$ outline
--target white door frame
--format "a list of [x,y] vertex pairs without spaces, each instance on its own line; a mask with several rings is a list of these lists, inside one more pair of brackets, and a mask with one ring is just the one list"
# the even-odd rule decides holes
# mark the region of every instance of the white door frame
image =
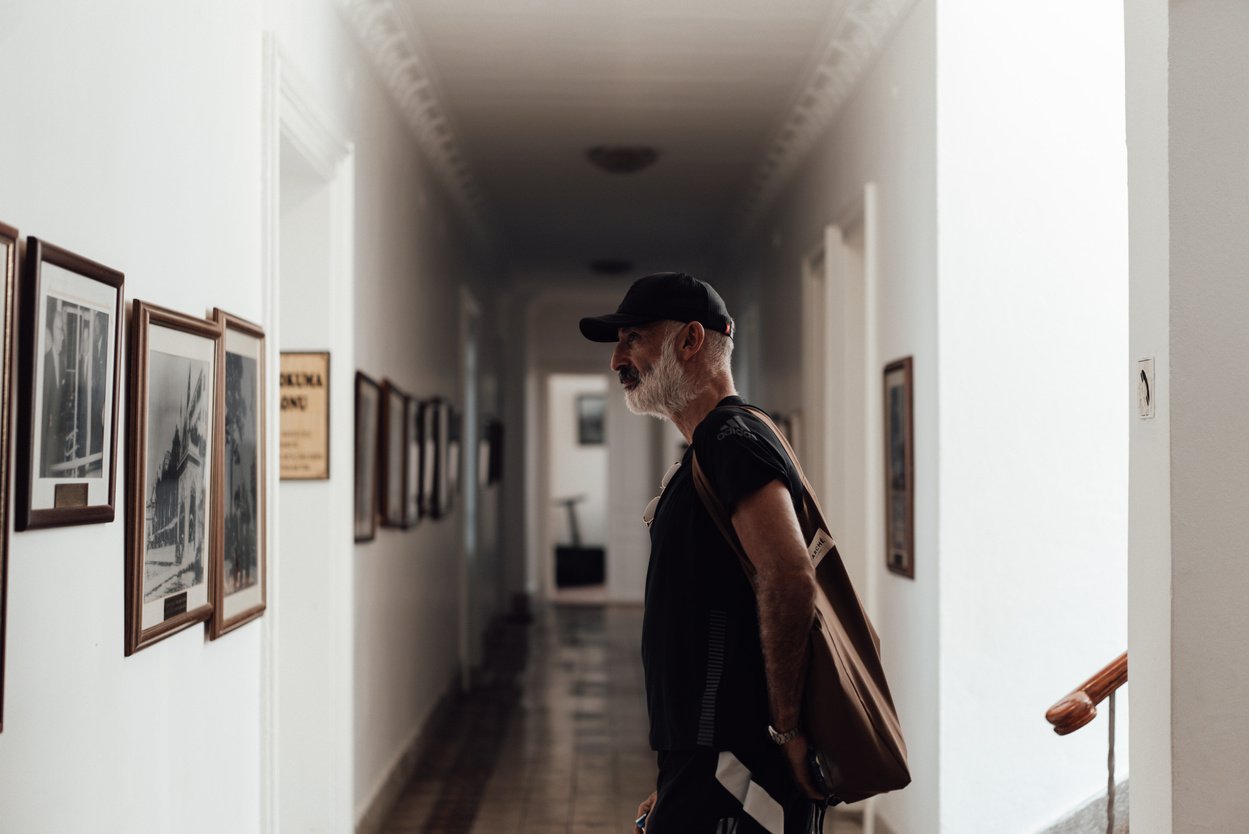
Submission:
[[[352,285],[354,164],[353,148],[327,120],[272,33],[264,33],[262,62],[261,243],[262,303],[270,379],[276,379],[280,348],[280,305],[281,149],[284,138],[324,181],[331,197],[330,254],[331,293],[326,301],[339,311],[325,347],[333,354],[330,413],[351,414],[353,402],[354,326]],[[286,729],[278,705],[282,687],[277,660],[279,652],[289,657],[301,647],[281,644],[283,607],[282,554],[274,520],[280,517],[279,478],[279,409],[269,408],[267,431],[269,517],[268,560],[268,604],[262,632],[261,711],[261,831],[277,832],[291,823],[280,818],[283,752],[289,736],[299,733],[299,728]],[[325,820],[326,830],[351,830],[354,826],[353,800],[352,692],[353,590],[352,559],[333,559],[335,596],[322,601],[326,615],[325,639],[303,655],[321,668],[332,699],[335,726],[317,728],[324,736],[333,774],[326,784],[300,788],[332,791],[333,820]],[[349,556],[352,548],[352,444],[336,443],[331,436],[331,505],[345,510],[326,519],[330,538],[343,544],[343,557]]]

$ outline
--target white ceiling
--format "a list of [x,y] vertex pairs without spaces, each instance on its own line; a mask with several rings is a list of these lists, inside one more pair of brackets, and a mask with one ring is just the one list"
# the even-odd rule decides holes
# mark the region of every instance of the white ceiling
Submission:
[[[598,256],[636,260],[640,269],[693,267],[726,240],[761,168],[827,54],[831,37],[862,0],[492,0],[345,0],[358,29],[377,28],[377,17],[388,9],[412,52],[406,60],[392,57],[383,72],[397,96],[421,103],[426,130],[476,202],[478,212],[511,264],[533,268],[575,268]],[[624,176],[605,173],[585,161],[586,148],[601,145],[654,145],[660,161],[641,173]],[[395,45],[396,31],[363,38],[376,56]]]

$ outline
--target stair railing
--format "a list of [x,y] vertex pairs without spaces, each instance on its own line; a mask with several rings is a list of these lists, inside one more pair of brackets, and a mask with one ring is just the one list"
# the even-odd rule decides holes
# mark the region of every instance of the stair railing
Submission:
[[1057,734],[1066,735],[1091,722],[1097,716],[1097,705],[1108,698],[1109,740],[1108,749],[1107,834],[1114,834],[1115,816],[1115,696],[1118,689],[1128,682],[1128,654],[1124,653],[1055,704],[1046,713],[1046,718],[1053,726]]

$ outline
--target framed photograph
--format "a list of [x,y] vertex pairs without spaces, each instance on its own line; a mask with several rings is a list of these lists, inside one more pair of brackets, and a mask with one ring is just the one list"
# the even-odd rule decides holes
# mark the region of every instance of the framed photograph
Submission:
[[9,537],[9,503],[8,499],[11,395],[14,334],[14,302],[19,252],[19,235],[16,229],[0,223],[0,291],[4,292],[0,311],[0,732],[3,732],[4,678],[6,651],[5,634],[7,591]]
[[443,519],[449,514],[451,506],[449,471],[449,432],[451,420],[451,409],[449,404],[441,398],[435,398],[427,402],[426,407],[428,411],[426,427],[428,431],[426,449],[431,458],[429,498],[427,502],[430,517],[434,519]]
[[435,519],[439,517],[438,510],[437,480],[439,472],[436,462],[441,448],[438,436],[438,413],[440,400],[434,398],[423,402],[421,406],[422,441],[420,498],[423,516]]
[[408,397],[405,403],[406,450],[405,465],[403,527],[408,528],[415,526],[421,518],[424,503],[422,494],[424,465],[424,424],[423,405],[419,399]]
[[458,496],[461,484],[460,477],[462,465],[463,443],[462,439],[463,425],[463,415],[457,410],[451,407],[447,413],[447,427],[445,431],[446,441],[446,502],[444,508],[444,515],[449,511],[454,498]]
[[602,445],[605,441],[605,420],[606,398],[601,394],[583,394],[576,397],[578,437],[578,445]]
[[390,381],[383,382],[382,397],[381,442],[380,452],[381,468],[381,523],[388,527],[404,527],[405,515],[407,460],[407,405],[409,397]]
[[330,354],[326,352],[282,352],[280,360],[280,480],[328,480],[330,472],[330,411],[329,406]]
[[124,274],[32,237],[27,242],[20,328],[25,357],[19,370],[19,438],[17,460],[17,529],[112,521],[115,516],[116,433]]
[[891,363],[884,368],[884,422],[886,481],[886,561],[889,571],[914,579],[914,473],[912,357],[908,357]]
[[376,536],[378,497],[378,455],[380,416],[382,403],[381,388],[377,382],[362,372],[357,371],[355,394],[355,446],[354,529],[356,542],[372,541]]
[[130,427],[127,471],[126,582],[126,655],[130,655],[197,622],[209,620],[212,615],[212,557],[220,525],[211,522],[212,500],[220,449],[216,441],[217,380],[222,324],[199,319],[135,300],[133,307],[128,410]]
[[220,469],[214,473],[212,570],[213,610],[209,635],[214,639],[262,615],[266,607],[267,575],[266,544],[267,525],[266,476],[266,361],[264,329],[218,309],[213,310],[213,320],[223,327],[217,359],[216,420],[214,435]]
[[487,422],[485,429],[487,440],[488,452],[487,475],[486,484],[493,485],[498,483],[502,480],[503,468],[503,448],[504,428],[501,420],[494,418]]

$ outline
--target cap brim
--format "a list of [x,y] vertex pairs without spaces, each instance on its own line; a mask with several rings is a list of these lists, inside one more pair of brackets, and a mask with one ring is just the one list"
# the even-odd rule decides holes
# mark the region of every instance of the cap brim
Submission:
[[596,342],[617,342],[619,328],[639,325],[649,323],[655,319],[633,315],[615,313],[602,316],[581,318],[580,323],[580,331],[586,339]]

